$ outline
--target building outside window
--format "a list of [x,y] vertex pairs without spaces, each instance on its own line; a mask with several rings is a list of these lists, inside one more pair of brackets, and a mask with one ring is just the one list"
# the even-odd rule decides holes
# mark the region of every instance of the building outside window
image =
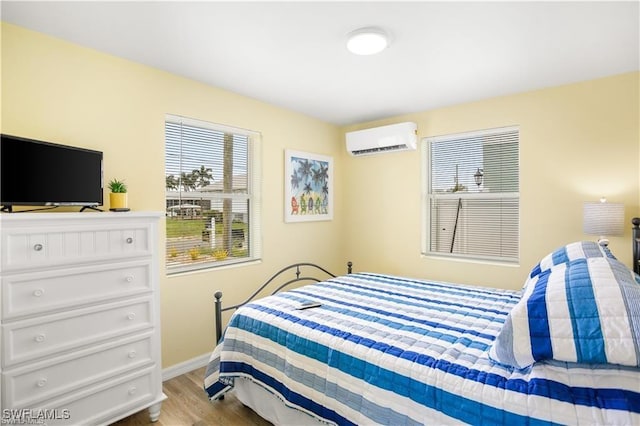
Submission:
[[424,182],[423,211],[423,255],[478,259],[503,262],[519,262],[519,130],[517,126],[466,133],[425,138],[423,142],[423,178]]
[[213,268],[234,263],[261,259],[260,239],[260,138],[257,132],[176,116],[168,115],[165,122],[165,177],[166,199],[166,261],[168,274],[196,269]]

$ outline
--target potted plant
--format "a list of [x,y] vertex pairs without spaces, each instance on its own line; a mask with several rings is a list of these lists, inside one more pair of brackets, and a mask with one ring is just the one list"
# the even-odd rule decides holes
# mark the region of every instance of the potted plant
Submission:
[[110,196],[110,210],[128,210],[127,205],[127,186],[122,180],[112,179],[108,185],[109,190],[111,191]]

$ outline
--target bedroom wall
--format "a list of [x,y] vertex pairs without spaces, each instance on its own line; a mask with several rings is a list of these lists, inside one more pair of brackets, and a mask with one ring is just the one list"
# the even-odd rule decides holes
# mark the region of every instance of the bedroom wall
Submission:
[[357,270],[371,270],[464,283],[519,289],[534,264],[551,250],[568,242],[595,238],[582,233],[582,209],[584,201],[596,201],[603,195],[610,201],[625,203],[625,236],[611,238],[611,250],[623,261],[631,267],[630,219],[640,213],[639,155],[640,151],[639,116],[640,73],[635,72],[612,77],[443,108],[346,127],[346,131],[405,121],[415,121],[418,125],[419,138],[513,125],[520,125],[520,173],[521,179],[520,266],[508,266],[421,257],[421,173],[420,150],[357,158],[345,156],[344,166],[350,175],[344,186],[346,220],[345,224],[350,237],[347,241],[347,254],[355,263]]
[[[335,126],[245,97],[14,26],[2,23],[2,97],[1,132],[104,151],[104,181],[115,177],[124,179],[129,185],[129,206],[134,210],[164,211],[164,120],[166,112],[262,132],[263,157],[263,261],[258,264],[170,277],[164,276],[164,258],[161,275],[163,366],[167,367],[210,352],[213,346],[213,293],[222,289],[227,302],[238,303],[248,296],[255,285],[286,264],[301,261],[315,261],[334,271],[345,271],[344,260],[337,250],[342,242],[344,209],[341,186],[336,185],[336,208],[333,221],[289,224],[283,222],[283,183],[284,149],[289,148],[333,156],[336,168],[335,181],[343,181],[341,158],[343,148],[340,130]],[[161,225],[160,253],[164,253],[164,221]]]
[[[164,113],[178,114],[258,131],[263,135],[263,238],[264,258],[261,264],[161,278],[163,347],[163,367],[168,367],[209,352],[213,344],[212,294],[222,289],[228,302],[239,302],[250,293],[248,285],[261,281],[286,263],[310,260],[343,272],[345,260],[354,260],[356,270],[367,270],[518,289],[535,261],[564,242],[593,237],[582,235],[582,203],[606,195],[610,201],[625,202],[627,222],[640,213],[639,73],[630,74],[411,114],[341,129],[300,114],[17,27],[2,23],[1,131],[105,151],[105,181],[113,177],[124,178],[130,186],[130,207],[136,210],[164,210]],[[521,130],[521,265],[514,267],[423,258],[420,254],[420,151],[352,158],[344,150],[343,131],[398,122],[416,120],[421,137],[518,124]],[[283,220],[283,149],[288,148],[334,156],[336,171],[336,208],[332,222],[285,224]],[[629,265],[630,231],[624,237],[611,239],[612,250]],[[158,248],[164,250],[164,233]]]

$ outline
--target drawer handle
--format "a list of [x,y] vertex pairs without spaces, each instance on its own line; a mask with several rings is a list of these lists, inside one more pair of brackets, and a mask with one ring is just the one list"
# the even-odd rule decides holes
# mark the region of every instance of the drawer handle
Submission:
[[40,297],[44,294],[44,290],[42,289],[37,289],[33,291],[33,296],[36,297]]
[[134,277],[130,275],[129,275],[125,277],[125,281],[128,283],[132,283],[134,279]]
[[129,388],[128,393],[129,395],[133,395],[137,392],[137,388],[134,386],[133,386]]
[[127,244],[131,244],[133,243],[133,239],[132,237],[128,237],[127,239],[126,237],[126,242]]
[[33,249],[36,251],[41,251],[43,249],[43,245],[39,243],[33,246]]
[[136,314],[134,313],[130,313],[127,315],[127,319],[130,320],[134,320],[136,316]]
[[131,359],[135,358],[137,356],[137,352],[135,350],[131,350],[130,352],[129,350],[128,357]]
[[41,343],[45,341],[45,336],[44,334],[40,334],[34,337],[34,341],[37,343]]
[[41,388],[47,385],[47,379],[45,378],[41,378],[41,379],[37,381],[36,385]]

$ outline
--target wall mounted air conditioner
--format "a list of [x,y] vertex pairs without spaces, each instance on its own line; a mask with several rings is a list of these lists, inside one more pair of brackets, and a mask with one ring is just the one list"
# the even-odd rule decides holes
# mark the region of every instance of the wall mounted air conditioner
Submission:
[[417,123],[408,122],[389,125],[350,132],[346,132],[346,147],[348,152],[354,156],[359,156],[376,154],[386,152],[409,150],[416,150],[417,144]]

